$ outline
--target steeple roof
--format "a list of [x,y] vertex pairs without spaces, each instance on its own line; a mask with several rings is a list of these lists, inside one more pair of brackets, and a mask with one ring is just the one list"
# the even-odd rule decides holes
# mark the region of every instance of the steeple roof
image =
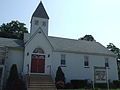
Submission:
[[41,1],[40,2],[40,3],[35,11],[32,16],[33,17],[37,17],[42,18],[49,19],[49,16],[48,16],[46,11]]

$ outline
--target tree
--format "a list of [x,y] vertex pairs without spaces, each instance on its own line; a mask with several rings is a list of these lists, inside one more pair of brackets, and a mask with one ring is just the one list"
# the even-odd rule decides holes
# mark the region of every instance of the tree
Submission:
[[115,59],[119,60],[120,58],[120,49],[113,44],[114,43],[109,43],[109,45],[107,45],[108,50],[112,51],[113,53],[117,55],[117,58]]
[[65,82],[65,77],[63,72],[60,66],[59,66],[57,71],[56,74],[55,81],[57,89],[58,88],[64,88]]
[[120,49],[113,44],[114,43],[109,43],[109,45],[107,45],[108,50],[112,51],[117,57],[116,57],[118,69],[119,80],[120,78]]
[[28,33],[27,28],[26,29],[25,24],[18,21],[12,21],[9,23],[5,23],[7,24],[3,23],[0,27],[0,37],[8,38],[21,39],[22,41],[24,33]]
[[94,37],[91,35],[85,35],[84,37],[80,38],[80,40],[93,41],[95,41]]

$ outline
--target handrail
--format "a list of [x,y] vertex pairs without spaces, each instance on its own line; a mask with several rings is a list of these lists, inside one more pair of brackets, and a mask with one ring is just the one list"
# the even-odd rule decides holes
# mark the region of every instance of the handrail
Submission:
[[30,77],[29,68],[29,64],[27,64],[27,88],[29,86],[30,82]]
[[49,68],[49,73],[51,76],[51,65],[47,65],[47,68]]
[[27,73],[29,76],[29,64],[27,64]]

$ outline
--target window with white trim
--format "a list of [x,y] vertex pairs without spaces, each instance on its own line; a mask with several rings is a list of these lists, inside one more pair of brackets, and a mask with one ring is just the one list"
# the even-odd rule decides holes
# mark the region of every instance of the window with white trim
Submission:
[[109,59],[107,58],[105,58],[105,67],[109,67]]
[[84,65],[85,67],[89,67],[89,57],[88,56],[84,56]]
[[66,65],[66,55],[65,54],[61,54],[61,65],[64,66]]

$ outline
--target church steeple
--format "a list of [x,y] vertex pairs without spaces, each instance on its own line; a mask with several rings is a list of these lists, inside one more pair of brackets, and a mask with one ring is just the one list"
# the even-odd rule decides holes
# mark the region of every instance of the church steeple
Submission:
[[32,16],[32,17],[36,17],[41,18],[49,19],[49,17],[42,3],[42,1],[40,1],[40,3],[35,11]]
[[48,29],[49,17],[41,1],[40,2],[38,6],[34,12],[31,19],[31,26],[30,33],[31,35],[35,33],[38,28],[41,27],[43,31],[47,36],[48,34]]

